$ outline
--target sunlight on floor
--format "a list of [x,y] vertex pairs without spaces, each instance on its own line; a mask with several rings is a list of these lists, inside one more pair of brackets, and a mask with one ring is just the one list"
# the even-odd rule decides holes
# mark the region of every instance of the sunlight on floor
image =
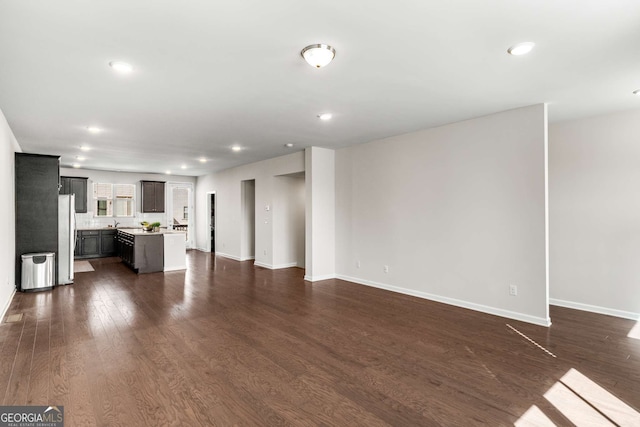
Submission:
[[528,411],[513,424],[517,427],[555,427],[555,425],[537,406],[533,405]]
[[640,339],[640,321],[638,321],[630,331],[627,336],[627,337],[636,339]]
[[[600,386],[578,371],[572,368],[544,394],[545,398],[576,426],[640,426],[640,413]],[[536,406],[534,405],[516,421],[515,426],[551,426],[555,424]]]

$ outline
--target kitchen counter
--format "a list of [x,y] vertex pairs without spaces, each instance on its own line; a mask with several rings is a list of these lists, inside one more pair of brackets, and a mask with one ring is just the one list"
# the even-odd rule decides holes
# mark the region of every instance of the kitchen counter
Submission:
[[117,230],[121,231],[121,232],[129,234],[138,236],[139,235],[152,235],[175,234],[180,234],[185,235],[185,232],[181,231],[177,231],[165,229],[161,229],[157,232],[149,231],[145,231],[140,228],[128,229],[118,228]]
[[120,230],[133,229],[137,229],[134,227],[77,227],[76,229],[79,231],[83,231],[102,230]]
[[165,228],[161,228],[158,232],[145,231],[139,227],[79,227],[75,230],[82,231],[109,230],[120,231],[135,235],[150,234],[148,235],[157,234],[177,234],[175,233],[185,234],[185,232],[183,231],[170,230]]

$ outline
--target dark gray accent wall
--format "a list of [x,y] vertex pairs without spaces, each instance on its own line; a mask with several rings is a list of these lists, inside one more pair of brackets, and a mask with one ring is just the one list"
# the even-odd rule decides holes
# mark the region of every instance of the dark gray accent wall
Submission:
[[15,267],[16,287],[20,291],[21,277],[21,255],[27,253],[54,252],[56,262],[54,284],[57,283],[58,271],[58,199],[59,169],[59,156],[51,156],[21,153],[15,153],[16,227],[16,254]]

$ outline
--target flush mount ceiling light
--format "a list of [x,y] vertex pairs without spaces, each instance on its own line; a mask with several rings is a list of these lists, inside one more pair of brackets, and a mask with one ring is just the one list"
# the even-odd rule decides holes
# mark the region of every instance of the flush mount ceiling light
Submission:
[[508,53],[512,55],[517,56],[524,55],[528,53],[534,48],[535,44],[536,43],[530,42],[522,42],[524,43],[519,43],[512,46],[507,50]]
[[287,143],[283,145],[288,148],[291,148],[295,145],[292,143]]
[[241,151],[242,149],[243,148],[237,145],[235,145],[231,147],[232,151],[237,152]]
[[320,68],[325,66],[331,62],[334,58],[336,53],[334,48],[328,45],[324,44],[314,44],[306,47],[300,52],[302,56],[308,64],[316,68]]
[[81,151],[89,151],[92,149],[89,147],[84,145],[79,147]]
[[317,116],[320,120],[327,121],[331,119],[332,118],[332,114],[330,113],[320,113],[322,114],[318,114]]
[[90,126],[86,128],[88,132],[96,134],[102,131],[101,130],[101,129],[95,126]]
[[75,163],[71,165],[73,166],[71,167],[76,168],[80,168],[80,164],[76,163]]
[[119,61],[111,61],[110,63],[109,61],[109,66],[116,71],[120,73],[130,73],[133,69],[132,65],[129,64],[125,62]]
[[81,161],[87,160],[86,159],[86,158],[82,156],[76,156],[76,160]]
[[168,169],[165,173],[168,175],[172,174],[171,173],[170,169],[169,171]]
[[203,157],[202,156],[199,160],[200,163],[206,163],[207,161],[207,159]]
[[187,169],[187,166],[185,165],[181,165],[181,169]]

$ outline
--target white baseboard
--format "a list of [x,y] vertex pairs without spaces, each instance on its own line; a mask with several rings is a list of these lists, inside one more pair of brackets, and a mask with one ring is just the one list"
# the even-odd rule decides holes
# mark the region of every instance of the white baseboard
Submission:
[[16,291],[15,287],[14,287],[7,301],[7,302],[0,313],[0,322],[2,322],[10,306],[14,296],[15,296]]
[[631,312],[615,309],[568,301],[550,298],[549,302],[552,305],[573,309],[618,317],[637,321],[640,320],[640,313]]
[[303,280],[313,282],[325,280],[334,279],[337,277],[335,274],[331,274],[327,275],[319,275],[313,276],[305,275]]
[[373,287],[413,296],[425,299],[455,306],[485,313],[538,325],[547,327],[551,325],[551,320],[548,318],[543,318],[483,305],[461,300],[437,295],[414,290],[386,284],[371,281],[342,275],[336,275],[338,279],[344,280],[359,284]]
[[216,255],[219,256],[230,259],[238,261],[243,261],[238,257],[233,255],[220,252],[215,252]]
[[275,265],[263,263],[256,261],[255,260],[254,265],[255,266],[261,267],[273,270],[279,269],[283,269],[288,268],[297,267],[297,263],[295,261],[294,263],[280,264]]
[[252,257],[248,257],[240,258],[240,261],[246,261],[255,260],[255,258],[253,255]]
[[287,268],[298,267],[297,262],[293,262],[291,263],[280,264],[274,265],[273,264],[272,269],[283,269]]
[[257,261],[255,261],[254,264],[254,266],[256,266],[269,269],[273,269],[271,264],[262,263]]
[[202,252],[210,252],[206,249],[208,248],[202,247],[196,247],[195,249]]

